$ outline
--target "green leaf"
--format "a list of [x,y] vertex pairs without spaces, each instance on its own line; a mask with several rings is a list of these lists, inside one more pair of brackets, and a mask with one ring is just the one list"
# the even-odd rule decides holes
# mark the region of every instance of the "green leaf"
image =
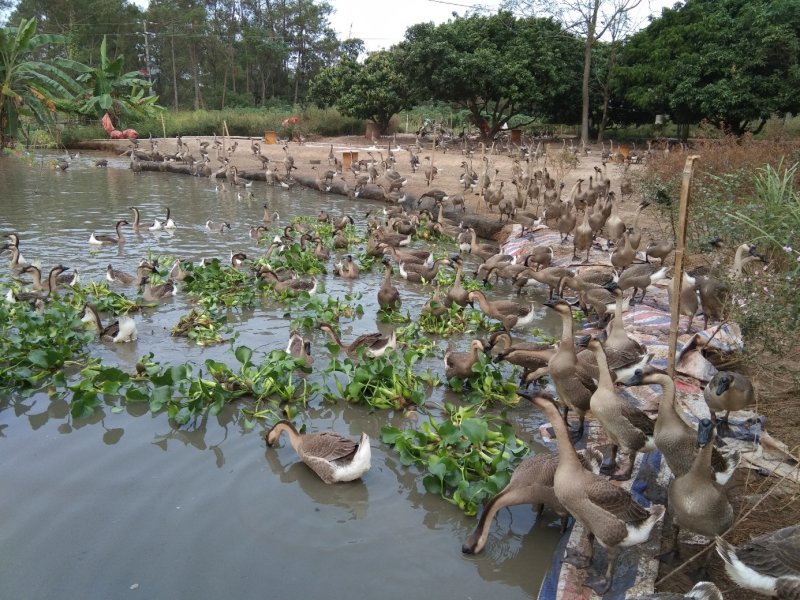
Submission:
[[235,356],[238,361],[243,365],[249,364],[252,356],[252,351],[249,347],[245,346],[240,346],[235,349]]
[[473,418],[468,418],[463,421],[461,425],[461,429],[466,437],[475,445],[481,445],[486,441],[488,432],[488,426],[486,422],[482,420]]

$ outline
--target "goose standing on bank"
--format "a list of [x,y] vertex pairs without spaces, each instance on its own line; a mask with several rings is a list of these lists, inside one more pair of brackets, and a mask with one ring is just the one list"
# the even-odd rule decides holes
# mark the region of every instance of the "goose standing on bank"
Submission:
[[530,400],[543,411],[555,430],[559,457],[554,479],[555,496],[564,508],[587,529],[590,545],[590,555],[586,556],[575,553],[564,558],[577,568],[591,567],[593,556],[593,543],[595,539],[607,549],[607,567],[604,575],[597,573],[585,580],[584,585],[592,589],[601,596],[611,588],[615,563],[621,548],[637,545],[647,541],[653,528],[664,517],[665,507],[661,505],[654,505],[647,509],[635,502],[628,491],[584,468],[575,449],[569,441],[569,432],[552,397],[540,391],[534,396],[519,394]]
[[[741,410],[755,403],[756,397],[754,388],[750,380],[742,374],[734,371],[718,371],[704,389],[704,398],[710,410],[712,419],[718,426],[719,431],[729,429],[728,424],[729,412]],[[724,419],[717,419],[717,411],[725,411]]]
[[796,599],[800,589],[800,523],[761,535],[736,548],[720,537],[716,537],[716,550],[723,560],[726,572],[731,579],[740,586],[764,595]]
[[308,434],[300,434],[289,420],[279,420],[265,435],[266,442],[270,447],[275,444],[284,431],[288,434],[292,446],[302,461],[307,465],[327,484],[352,481],[359,479],[369,470],[371,463],[370,439],[366,433],[362,433],[358,444],[336,432],[330,431]]

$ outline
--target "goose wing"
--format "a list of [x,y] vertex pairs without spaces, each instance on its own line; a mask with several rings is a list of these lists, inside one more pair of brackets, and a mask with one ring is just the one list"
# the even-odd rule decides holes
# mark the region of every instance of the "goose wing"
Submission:
[[800,576],[800,525],[795,525],[760,536],[741,546],[736,551],[736,556],[744,563],[759,573],[773,577],[788,576]]
[[330,462],[342,460],[352,456],[358,448],[358,444],[352,440],[336,432],[329,431],[311,434],[305,436],[302,447],[304,456],[313,458],[322,459]]
[[350,348],[354,350],[362,346],[370,347],[379,342],[385,339],[383,335],[379,332],[373,332],[375,333],[363,334],[359,336],[350,344]]
[[641,431],[647,436],[654,436],[655,421],[649,418],[646,413],[645,413],[636,407],[626,403],[622,403],[622,415],[632,426]]
[[646,520],[650,515],[647,510],[633,500],[630,493],[608,481],[598,477],[592,477],[591,481],[585,488],[588,499],[597,506],[610,513],[625,523],[636,523]]

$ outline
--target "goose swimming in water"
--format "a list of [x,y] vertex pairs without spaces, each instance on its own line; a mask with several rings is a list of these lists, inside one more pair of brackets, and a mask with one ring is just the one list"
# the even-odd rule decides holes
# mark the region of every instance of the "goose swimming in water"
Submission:
[[166,216],[164,222],[164,226],[163,224],[164,229],[176,229],[177,225],[171,217],[170,207],[166,207]]
[[85,323],[91,323],[96,327],[99,338],[103,341],[107,341],[115,343],[121,343],[135,341],[138,337],[137,329],[134,320],[127,315],[123,315],[117,320],[103,328],[98,312],[92,304],[86,304],[82,316],[81,321]]
[[139,286],[139,293],[146,302],[156,302],[175,295],[177,291],[177,288],[173,281],[169,280],[153,287],[148,276],[145,276],[140,279]]
[[97,236],[93,231],[90,237],[89,242],[90,244],[99,245],[124,244],[125,239],[121,231],[121,227],[130,223],[126,220],[118,220],[115,227],[117,237],[103,234]]
[[273,446],[285,431],[288,435],[292,446],[302,461],[307,465],[327,484],[357,480],[367,472],[371,465],[371,453],[368,434],[362,433],[358,444],[336,432],[330,431],[307,434],[300,434],[289,420],[279,420],[265,435],[267,446]]

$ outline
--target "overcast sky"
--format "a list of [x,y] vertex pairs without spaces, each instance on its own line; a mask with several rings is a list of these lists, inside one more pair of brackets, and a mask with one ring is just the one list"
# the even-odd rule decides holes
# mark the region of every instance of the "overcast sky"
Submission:
[[[403,39],[407,28],[417,23],[432,21],[437,24],[444,22],[452,18],[454,12],[461,15],[473,9],[483,7],[492,13],[500,7],[502,0],[386,0],[328,0],[335,12],[331,15],[331,25],[340,40],[348,38],[359,38],[364,40],[367,51],[390,47]],[[642,0],[635,17],[646,26],[646,17],[650,14],[660,14],[662,7],[674,5],[675,0]],[[146,7],[149,0],[129,0],[140,6]]]

